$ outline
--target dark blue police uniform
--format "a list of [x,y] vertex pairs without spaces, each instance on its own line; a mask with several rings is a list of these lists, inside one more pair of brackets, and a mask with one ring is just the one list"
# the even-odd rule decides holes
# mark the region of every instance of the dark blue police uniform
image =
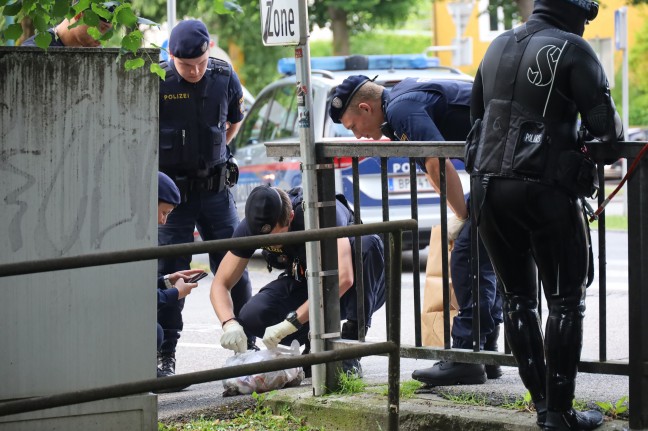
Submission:
[[[159,227],[158,234],[159,245],[176,244],[193,242],[195,227],[204,240],[230,239],[239,221],[234,200],[227,182],[227,164],[229,156],[226,139],[227,124],[239,123],[243,118],[242,89],[238,76],[228,63],[210,57],[205,76],[195,84],[184,80],[177,71],[173,62],[161,63],[167,72],[165,80],[160,83],[160,139],[159,170],[170,176],[181,190],[182,202],[168,217],[166,225]],[[174,29],[170,38],[170,50],[177,58],[196,58],[206,51],[209,41],[209,35],[201,21],[187,20],[179,23]],[[165,354],[174,352],[183,325],[181,312],[184,305],[184,298],[172,304],[168,304],[158,310],[158,322],[164,327],[165,337],[159,353]],[[251,286],[247,270],[231,291],[235,312],[239,312],[243,305],[251,296]],[[161,275],[189,268],[193,256],[185,256],[177,258],[159,260],[157,272]],[[224,255],[221,251],[209,254],[211,272],[215,273]]]
[[[392,129],[397,140],[426,141],[464,141],[470,130],[470,101],[472,86],[470,82],[448,80],[431,82],[427,79],[407,78],[392,88],[390,92],[383,92],[386,119]],[[469,218],[455,242],[451,257],[451,271],[453,286],[459,307],[459,312],[453,321],[452,333],[453,347],[472,349],[472,287],[470,277],[470,232],[471,224]],[[496,328],[502,321],[502,305],[496,287],[496,277],[492,266],[483,245],[480,240],[479,249],[480,323],[481,337],[480,344],[483,349],[488,335],[494,332]],[[416,163],[425,171],[425,158],[419,158]]]
[[[308,299],[308,290],[305,276],[306,266],[306,249],[304,244],[264,247],[264,255],[270,266],[285,268],[278,278],[265,286],[244,305],[237,317],[248,336],[262,337],[267,328],[283,321],[289,312],[294,311]],[[382,241],[378,235],[367,235],[362,237],[362,262],[365,287],[364,304],[366,325],[370,327],[372,314],[381,307],[385,302],[384,253]],[[357,324],[357,297],[355,281],[353,285],[340,299],[340,308],[341,318]],[[304,218],[301,188],[297,188],[289,192],[293,204],[294,216],[289,231],[304,231]],[[354,223],[353,213],[340,201],[336,199],[336,226],[346,226]],[[298,331],[282,339],[281,344],[289,345],[296,338],[302,346],[308,342],[309,324],[304,324]],[[253,235],[244,219],[235,230],[234,237],[245,237]],[[255,249],[230,251],[236,256],[247,259],[254,255]],[[357,339],[357,326],[354,334],[343,332],[342,338]],[[355,246],[355,237],[349,238],[353,250]],[[354,269],[355,267],[355,253],[352,253]]]

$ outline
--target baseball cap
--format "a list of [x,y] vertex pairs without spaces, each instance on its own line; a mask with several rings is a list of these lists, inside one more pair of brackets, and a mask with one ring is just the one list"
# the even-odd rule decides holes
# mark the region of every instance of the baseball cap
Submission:
[[280,195],[278,191],[268,185],[261,185],[252,190],[247,199],[245,207],[245,220],[252,235],[268,234],[275,227],[281,215],[283,203]]
[[331,103],[329,114],[333,121],[339,124],[342,117],[355,93],[366,83],[373,80],[363,75],[352,75],[345,79],[335,90]]
[[161,172],[158,172],[158,200],[174,205],[178,206],[181,202],[179,189],[170,177],[165,174]]
[[209,49],[210,36],[204,23],[198,20],[182,20],[173,29],[170,35],[169,42],[169,51],[175,57],[187,59],[197,58],[204,54]]

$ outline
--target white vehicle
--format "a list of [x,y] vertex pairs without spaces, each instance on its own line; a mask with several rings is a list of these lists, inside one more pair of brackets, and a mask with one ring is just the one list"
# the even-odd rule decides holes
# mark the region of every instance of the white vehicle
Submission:
[[[240,217],[243,218],[246,198],[252,189],[262,183],[286,189],[301,185],[302,175],[299,158],[281,160],[267,157],[265,143],[300,139],[297,123],[297,94],[294,58],[280,60],[279,68],[286,76],[268,85],[258,94],[237,135],[229,145],[239,164],[239,183],[233,190]],[[436,59],[418,55],[327,57],[311,59],[313,102],[311,122],[316,142],[323,138],[343,138],[347,140],[355,139],[352,132],[333,122],[328,114],[332,91],[348,76],[360,74],[372,77],[378,75],[376,82],[389,89],[406,77],[425,77],[442,80],[448,79],[472,81],[472,77],[454,69],[437,66]],[[382,221],[382,205],[379,158],[363,158],[359,162],[361,216],[364,223]],[[411,219],[409,160],[405,158],[388,158],[388,179],[390,220]],[[419,214],[419,248],[428,246],[431,227],[440,223],[439,196],[433,190],[423,173],[419,171],[417,178]],[[336,192],[344,194],[353,206],[353,192],[351,158],[340,158],[335,160]],[[464,191],[468,192],[468,177],[460,160],[453,160],[464,185]],[[405,234],[403,245],[405,249],[412,249],[412,239]],[[354,64],[356,68],[348,69],[347,64]]]

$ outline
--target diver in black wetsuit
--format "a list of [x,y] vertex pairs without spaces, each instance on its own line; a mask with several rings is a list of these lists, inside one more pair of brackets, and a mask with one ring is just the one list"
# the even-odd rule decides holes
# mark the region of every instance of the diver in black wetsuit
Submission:
[[[613,146],[623,133],[604,71],[592,49],[582,37],[586,23],[596,17],[599,4],[586,0],[537,0],[528,22],[499,36],[490,46],[479,68],[473,88],[471,114],[474,125],[466,146],[466,166],[472,177],[472,195],[480,233],[500,281],[504,302],[504,323],[508,342],[519,366],[519,373],[536,406],[539,426],[546,430],[591,430],[602,424],[602,416],[598,411],[576,412],[572,407],[578,363],[580,359],[586,287],[590,262],[588,230],[580,199],[594,192],[594,165],[582,151],[578,136],[578,115],[588,133]],[[549,311],[544,342],[537,308],[536,266],[540,275]]]

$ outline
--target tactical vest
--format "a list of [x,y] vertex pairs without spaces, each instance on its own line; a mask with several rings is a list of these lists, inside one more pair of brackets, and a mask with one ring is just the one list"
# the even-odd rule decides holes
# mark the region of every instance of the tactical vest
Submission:
[[[266,249],[261,252],[266,261],[269,272],[274,268],[280,269],[291,275],[298,280],[305,276],[306,262],[306,249],[305,244],[291,244],[283,246],[283,253],[279,253]],[[290,231],[294,232],[305,231],[305,226],[303,204],[303,191],[302,187],[296,187],[286,192],[291,200],[294,213]],[[343,203],[347,211],[347,225],[354,225],[354,214],[347,201],[343,195],[336,195],[336,199]]]
[[231,75],[231,67],[227,62],[213,58],[209,58],[207,69],[203,79],[193,85],[181,78],[172,63],[160,62],[166,73],[166,78],[160,85],[159,128],[159,140],[160,144],[159,163],[160,169],[171,175],[182,175],[193,176],[198,171],[203,171],[226,162],[227,158],[226,147],[226,130],[229,100],[229,83]]
[[[559,113],[547,113],[544,117],[526,109],[524,104],[514,99],[513,92],[520,75],[520,65],[524,52],[536,32],[552,27],[535,21],[532,25],[528,23],[515,28],[509,35],[496,70],[487,71],[496,75],[495,87],[491,93],[498,96],[489,100],[482,119],[475,123],[467,139],[465,159],[467,171],[473,175],[484,175],[516,178],[548,184],[557,184],[571,187],[580,169],[591,169],[591,165],[580,151],[577,139],[571,138],[564,131],[571,128],[575,131],[575,116],[573,126]],[[561,139],[552,139],[554,133]],[[560,89],[549,89],[555,91]]]

